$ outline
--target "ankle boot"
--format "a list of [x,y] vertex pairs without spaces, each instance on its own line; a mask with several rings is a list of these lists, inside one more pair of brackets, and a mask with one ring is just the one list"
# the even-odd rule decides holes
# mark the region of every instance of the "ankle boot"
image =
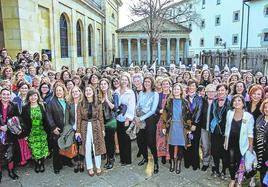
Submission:
[[36,161],[35,162],[35,167],[34,171],[37,173],[41,172],[40,171],[40,167],[39,160],[38,160]]
[[43,173],[45,171],[44,160],[41,160],[39,168],[40,168],[40,172]]
[[11,179],[15,180],[19,178],[17,174],[15,172],[13,168],[12,170],[8,170],[8,174]]
[[2,176],[2,171],[0,171],[0,182],[1,184]]
[[106,169],[112,169],[114,165],[114,159],[109,159],[109,162],[107,166],[106,165]]
[[175,163],[174,159],[170,159],[170,172],[174,172],[175,168]]
[[154,165],[154,174],[157,174],[159,171],[159,167],[158,162],[155,162]]
[[176,160],[176,174],[180,174],[181,170],[181,160],[177,159]]

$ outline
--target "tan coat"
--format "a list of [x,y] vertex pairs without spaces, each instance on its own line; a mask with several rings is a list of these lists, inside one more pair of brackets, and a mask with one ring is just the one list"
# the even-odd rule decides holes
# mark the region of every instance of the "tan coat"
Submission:
[[[106,153],[106,150],[104,136],[103,131],[105,130],[104,127],[104,122],[102,109],[102,105],[98,104],[97,106],[93,104],[92,111],[92,122],[93,140],[95,151],[96,156],[101,155]],[[85,155],[85,149],[87,130],[87,126],[89,121],[88,118],[88,108],[87,104],[79,103],[77,107],[77,133],[80,133],[81,135],[82,142],[82,146],[80,146],[79,152],[81,155]]]

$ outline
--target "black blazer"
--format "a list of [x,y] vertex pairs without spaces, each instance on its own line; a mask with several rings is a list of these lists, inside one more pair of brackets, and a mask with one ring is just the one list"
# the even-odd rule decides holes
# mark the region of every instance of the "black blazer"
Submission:
[[207,98],[202,98],[203,102],[201,114],[201,118],[200,125],[201,128],[206,130],[207,118],[207,117],[210,112],[209,126],[210,128],[210,124],[212,117],[213,113],[212,115],[212,104],[209,112],[208,110],[209,104]]
[[72,124],[72,122],[70,114],[70,106],[66,101],[66,108],[65,115],[63,109],[63,108],[57,98],[57,97],[54,96],[51,101],[47,104],[46,110],[46,114],[49,128],[50,128],[50,131],[52,131],[56,128],[58,127],[60,129],[60,133],[62,132],[65,125],[66,124]]
[[[26,105],[22,107],[22,110],[20,118],[23,125],[23,134],[21,134],[25,137],[29,136],[30,133],[32,128],[31,111],[30,105],[28,104],[26,104]],[[42,117],[44,130],[48,133],[49,133],[49,128],[47,124],[47,119],[44,107],[43,105],[39,104],[39,106],[41,110]]]

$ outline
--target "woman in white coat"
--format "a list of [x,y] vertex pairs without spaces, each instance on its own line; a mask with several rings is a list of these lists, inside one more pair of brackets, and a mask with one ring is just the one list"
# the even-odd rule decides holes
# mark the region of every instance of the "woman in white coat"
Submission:
[[230,162],[229,168],[231,179],[230,184],[229,182],[229,187],[233,187],[235,184],[235,175],[239,167],[240,161],[242,157],[248,150],[252,152],[253,150],[253,136],[254,120],[253,116],[249,113],[245,111],[245,101],[243,96],[237,94],[232,98],[231,105],[233,109],[228,111],[227,116],[226,123],[225,136],[224,149],[228,150]]

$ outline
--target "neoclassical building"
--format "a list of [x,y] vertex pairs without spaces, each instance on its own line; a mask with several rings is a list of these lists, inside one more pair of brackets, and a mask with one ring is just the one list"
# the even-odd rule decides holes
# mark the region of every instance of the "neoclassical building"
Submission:
[[116,32],[119,24],[119,8],[122,4],[122,0],[0,0],[1,4],[0,15],[0,48],[4,47],[8,49],[10,55],[14,58],[17,52],[26,49],[31,52],[50,53],[53,67],[59,71],[62,65],[66,65],[73,69],[83,66],[88,67],[94,65],[110,64],[118,52],[117,47],[118,41]]
[[147,64],[158,59],[158,65],[169,65],[170,63],[174,63],[178,64],[185,61],[188,57],[189,45],[189,39],[190,29],[180,25],[171,22],[166,19],[163,27],[161,37],[153,46],[153,55],[151,60],[150,49],[150,43],[146,29],[146,19],[141,20],[133,23],[117,30],[118,36],[118,44],[119,56],[122,64],[128,64],[128,65],[132,63],[136,65]]

